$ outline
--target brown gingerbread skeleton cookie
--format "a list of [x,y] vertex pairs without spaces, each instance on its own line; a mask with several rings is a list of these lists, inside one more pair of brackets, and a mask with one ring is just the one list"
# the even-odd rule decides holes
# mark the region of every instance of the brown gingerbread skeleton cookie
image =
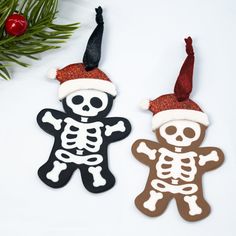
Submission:
[[207,116],[196,103],[189,99],[192,88],[192,80],[194,56],[191,37],[186,40],[186,50],[188,55],[182,67],[175,86],[175,93],[164,95],[146,103],[146,108],[153,112],[152,128],[159,142],[155,142],[143,139],[137,140],[132,147],[132,153],[139,161],[149,166],[150,170],[149,175],[144,191],[135,199],[135,203],[138,209],[145,214],[152,217],[161,215],[165,210],[170,200],[174,198],[176,201],[179,213],[185,220],[192,221],[196,221],[204,218],[208,216],[210,212],[210,206],[203,197],[202,180],[202,175],[206,172],[214,169],[218,167],[223,163],[224,157],[223,153],[219,148],[213,147],[199,147],[205,136],[205,131],[209,123]]

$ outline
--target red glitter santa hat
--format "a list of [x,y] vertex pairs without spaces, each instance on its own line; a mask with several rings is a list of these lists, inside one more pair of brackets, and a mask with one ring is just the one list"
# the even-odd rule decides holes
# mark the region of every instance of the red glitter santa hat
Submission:
[[95,9],[96,11],[96,18],[97,26],[93,32],[89,39],[83,59],[83,63],[77,63],[69,65],[61,69],[54,69],[49,72],[48,77],[52,79],[57,79],[61,83],[59,89],[59,99],[61,100],[70,94],[78,90],[91,89],[102,91],[107,93],[113,96],[117,95],[116,87],[110,80],[104,72],[97,68],[101,57],[101,47],[104,25],[102,13],[102,9],[103,8],[99,7]]
[[189,99],[190,94],[192,90],[192,82],[194,63],[194,53],[192,45],[192,41],[191,37],[187,37],[189,38],[185,39],[187,56],[183,64],[176,82],[174,90],[174,94],[167,94],[159,97],[154,100],[150,101],[145,101],[141,104],[143,109],[149,109],[153,114],[152,125],[152,129],[155,130],[165,123],[169,121],[176,120],[190,120],[208,126],[209,124],[208,116],[206,115],[196,103]]

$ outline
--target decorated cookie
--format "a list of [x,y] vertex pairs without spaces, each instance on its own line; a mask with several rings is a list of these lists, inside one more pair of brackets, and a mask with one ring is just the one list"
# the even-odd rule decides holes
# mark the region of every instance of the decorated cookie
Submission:
[[96,18],[97,26],[89,39],[82,63],[72,64],[50,73],[50,77],[57,79],[60,83],[59,92],[59,98],[62,102],[65,112],[52,109],[45,109],[40,112],[37,117],[37,121],[40,127],[55,138],[54,144],[48,161],[38,170],[38,174],[41,180],[50,187],[59,188],[67,184],[75,170],[80,169],[82,180],[85,187],[88,191],[95,193],[103,192],[114,186],[115,179],[108,167],[107,147],[111,143],[123,139],[128,136],[131,130],[131,125],[127,119],[119,117],[106,117],[113,105],[113,101],[117,94],[116,86],[110,80],[107,75],[97,68],[100,58],[102,37],[104,24],[102,14],[102,7],[96,8]]
[[161,215],[165,210],[170,200],[174,198],[176,201],[179,213],[185,220],[194,221],[205,218],[210,213],[210,206],[203,197],[202,180],[202,175],[206,172],[214,169],[220,166],[224,159],[223,153],[219,148],[213,147],[200,147],[205,135],[206,130],[209,124],[208,117],[195,102],[188,98],[192,90],[192,81],[194,61],[194,54],[192,46],[192,38],[185,38],[187,57],[182,67],[175,85],[174,93],[161,96],[152,101],[147,101],[143,103],[143,108],[148,109],[153,113],[152,124],[152,130],[155,132],[158,142],[142,139],[138,140],[133,144],[132,149],[133,155],[141,162],[149,166],[150,170],[149,175],[144,191],[135,199],[135,203],[138,209],[145,214],[152,217]]

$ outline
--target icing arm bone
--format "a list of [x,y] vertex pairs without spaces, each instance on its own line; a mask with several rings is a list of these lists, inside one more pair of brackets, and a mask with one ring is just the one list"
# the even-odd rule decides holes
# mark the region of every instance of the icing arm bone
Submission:
[[123,121],[119,121],[118,123],[112,126],[108,125],[105,126],[105,135],[108,136],[112,135],[112,133],[117,132],[124,132],[126,129]]
[[47,123],[51,123],[49,124],[53,125],[54,129],[56,130],[60,130],[61,128],[62,119],[57,119],[52,115],[53,114],[49,111],[48,110],[42,118],[42,122]]
[[54,135],[54,133],[60,130],[61,130],[63,121],[66,116],[64,113],[56,110],[50,109],[44,109],[39,113],[37,117],[37,121],[40,127],[50,134]]
[[121,117],[114,117],[112,118],[106,118],[104,121],[105,125],[105,129],[104,133],[107,138],[112,142],[120,140],[128,136],[131,131],[131,126],[130,122],[126,119]]
[[211,148],[210,152],[209,149],[206,148],[203,153],[199,155],[199,166],[209,169],[213,169],[221,165],[223,161],[224,157],[224,155],[222,151],[220,149],[216,148]]
[[156,149],[151,149],[147,146],[145,142],[141,142],[137,148],[137,152],[140,153],[142,153],[146,155],[151,160],[155,160],[157,151]]
[[157,157],[157,150],[159,149],[158,144],[158,143],[152,141],[146,140],[144,140],[140,139],[142,140],[138,140],[133,144],[132,149],[132,151],[134,155],[137,159],[145,164],[147,164],[151,161],[155,160]]
[[219,161],[219,157],[216,151],[211,151],[211,153],[205,156],[203,155],[199,155],[199,164],[200,166],[204,166],[207,162],[211,161],[215,161],[215,162]]

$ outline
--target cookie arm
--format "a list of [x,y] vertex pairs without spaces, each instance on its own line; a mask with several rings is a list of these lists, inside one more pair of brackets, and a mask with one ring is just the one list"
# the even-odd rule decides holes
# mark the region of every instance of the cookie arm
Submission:
[[136,159],[143,163],[148,165],[153,161],[157,159],[158,155],[158,149],[160,148],[158,143],[153,141],[142,139],[138,139],[132,146],[132,152]]
[[121,140],[128,136],[130,134],[131,130],[131,125],[129,121],[125,118],[119,117],[115,117],[113,118],[108,118],[104,120],[105,128],[104,134],[105,136],[106,137],[113,142],[116,141]]
[[203,147],[205,148],[200,148],[199,155],[199,159],[198,163],[200,167],[206,171],[209,171],[217,168],[223,163],[224,159],[224,155],[221,149],[214,147]]
[[37,122],[40,127],[45,131],[48,133],[53,135],[55,132],[59,131],[62,127],[62,123],[65,117],[66,117],[64,113],[63,112],[52,109],[42,109],[37,116]]

